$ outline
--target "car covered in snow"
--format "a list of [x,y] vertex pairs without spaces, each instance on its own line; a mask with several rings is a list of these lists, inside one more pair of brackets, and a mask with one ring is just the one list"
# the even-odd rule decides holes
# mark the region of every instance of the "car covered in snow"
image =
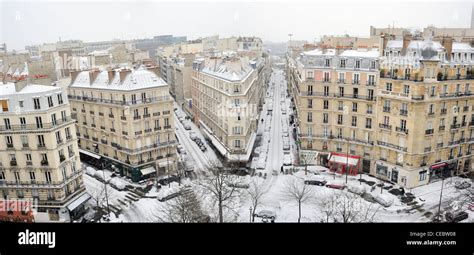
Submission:
[[345,188],[345,184],[343,182],[337,181],[331,181],[327,183],[326,184],[325,186],[329,188],[337,189],[341,189],[341,190]]
[[347,186],[347,190],[352,193],[359,195],[361,195],[365,193],[366,191],[366,187],[361,185],[353,184],[348,184]]
[[167,185],[172,182],[179,182],[179,177],[172,175],[173,176],[163,178],[159,180],[158,181],[159,184],[163,185]]
[[374,196],[375,201],[381,205],[385,207],[388,207],[392,205],[393,203],[393,198],[388,197],[388,195],[378,194]]
[[316,175],[305,179],[304,184],[311,185],[315,185],[322,186],[326,185],[327,181],[323,176]]
[[286,150],[290,150],[290,145],[288,137],[284,137],[283,142],[283,149]]
[[189,134],[190,139],[194,141],[197,139],[198,139],[198,137],[195,133],[194,131],[190,131]]
[[291,154],[287,153],[289,154],[284,154],[283,161],[283,165],[287,166],[292,165],[292,161]]
[[114,188],[120,191],[124,190],[126,188],[126,184],[119,178],[115,177],[113,178],[111,178],[111,180],[109,182],[110,185]]
[[456,181],[455,184],[455,188],[458,189],[466,189],[470,187],[472,185],[469,182],[464,180],[465,181]]
[[111,179],[111,174],[108,172],[103,170],[99,170],[95,172],[94,177],[100,181],[103,182],[108,183]]
[[182,122],[183,124],[184,129],[187,130],[191,130],[191,125],[190,124],[186,122]]
[[90,176],[94,177],[94,176],[96,172],[96,170],[94,168],[90,167],[86,167],[86,174]]
[[255,167],[259,170],[261,170],[265,169],[266,161],[264,157],[260,157],[257,163],[257,167]]

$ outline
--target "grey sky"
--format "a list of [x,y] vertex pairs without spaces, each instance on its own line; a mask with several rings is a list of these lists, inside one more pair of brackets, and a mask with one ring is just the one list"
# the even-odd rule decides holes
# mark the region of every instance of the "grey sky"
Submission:
[[148,37],[161,34],[184,35],[191,39],[199,37],[218,34],[222,37],[234,35],[255,35],[270,41],[288,41],[288,33],[294,33],[293,39],[313,40],[318,36],[325,34],[341,34],[348,33],[352,35],[369,36],[369,25],[384,26],[391,25],[409,27],[422,28],[430,24],[441,27],[466,27],[470,25],[472,2],[417,2],[413,3],[401,2],[340,2],[335,3],[325,2],[310,2],[304,1],[296,3],[290,1],[268,2],[247,1],[243,2],[162,2],[142,1],[109,2],[51,1],[47,2],[35,1],[0,1],[0,42],[6,42],[9,49],[23,49],[25,45],[40,44],[48,42],[56,42],[60,36],[62,40],[77,39],[88,41],[110,40],[116,38],[130,39]]

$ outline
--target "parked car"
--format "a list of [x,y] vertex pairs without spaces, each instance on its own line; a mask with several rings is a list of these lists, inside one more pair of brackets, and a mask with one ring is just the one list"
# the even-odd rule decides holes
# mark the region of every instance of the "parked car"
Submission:
[[345,184],[340,182],[336,182],[332,181],[334,182],[330,182],[325,185],[326,187],[336,189],[341,189],[341,190],[345,188]]
[[315,185],[322,186],[326,185],[327,181],[324,177],[320,176],[314,176],[305,180],[304,183],[308,185]]
[[374,197],[371,193],[366,193],[368,192],[364,193],[361,196],[363,199],[367,201],[372,203],[376,203],[376,201]]
[[456,223],[466,219],[469,217],[468,213],[464,211],[459,211],[461,212],[454,212],[456,213],[451,212],[447,212],[445,215],[446,220],[449,222]]
[[90,167],[86,167],[86,174],[90,176],[94,177],[94,176],[96,172],[96,170],[94,168]]
[[392,205],[393,203],[393,198],[388,198],[387,196],[383,196],[379,194],[379,195],[374,196],[375,201],[385,207],[388,207]]
[[276,213],[272,211],[268,210],[263,210],[253,215],[256,217],[261,218],[264,220],[271,220],[273,223],[276,218]]
[[185,129],[186,130],[191,130],[191,127],[189,123],[185,122],[183,122],[183,126]]
[[179,117],[178,119],[182,124],[184,120],[184,118],[183,117]]
[[[283,149],[286,150],[290,150],[290,145],[288,139],[284,139],[283,142]],[[286,137],[285,137],[283,138],[288,138]]]
[[469,182],[465,181],[456,181],[455,184],[455,188],[460,189],[466,189],[470,187],[472,185]]
[[366,190],[365,186],[359,185],[347,185],[347,190],[352,193],[359,195],[365,194]]
[[292,161],[291,154],[284,154],[283,161],[283,165],[287,166],[292,165]]
[[172,182],[179,182],[179,178],[176,176],[172,175],[172,176],[164,178],[159,180],[158,183],[162,185],[167,185]]
[[257,169],[261,170],[265,169],[266,162],[265,158],[261,157],[258,161],[257,165]]
[[191,131],[189,137],[190,135],[190,139],[194,141],[199,137],[193,132],[195,131]]
[[118,178],[112,178],[109,183],[110,183],[111,186],[116,189],[120,191],[124,190],[126,187],[126,186],[123,181]]
[[201,151],[204,152],[208,149],[203,145],[201,145],[200,148]]

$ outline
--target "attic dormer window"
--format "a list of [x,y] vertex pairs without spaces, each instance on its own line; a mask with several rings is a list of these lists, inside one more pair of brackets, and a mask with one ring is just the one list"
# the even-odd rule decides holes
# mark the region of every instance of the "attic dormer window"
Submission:
[[345,68],[346,66],[346,60],[345,59],[341,59],[340,62],[340,66],[341,68]]
[[325,62],[325,67],[329,67],[330,65],[330,59],[326,59]]

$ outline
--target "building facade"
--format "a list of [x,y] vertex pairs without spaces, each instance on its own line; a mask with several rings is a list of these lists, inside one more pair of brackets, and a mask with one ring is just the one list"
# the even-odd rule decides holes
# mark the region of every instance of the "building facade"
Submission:
[[229,161],[240,162],[248,161],[255,141],[258,122],[258,109],[262,102],[265,84],[263,59],[250,60],[246,57],[230,56],[226,57],[210,57],[197,59],[193,64],[191,93],[192,97],[192,109],[194,120],[201,128],[205,134],[223,157]]
[[297,134],[300,142],[300,150],[317,151],[319,164],[328,165],[328,155],[332,153],[344,153],[348,155],[360,157],[360,170],[376,177],[409,188],[419,186],[451,175],[466,175],[472,172],[471,141],[474,141],[472,106],[474,102],[471,90],[473,50],[467,43],[454,42],[452,38],[443,37],[438,41],[414,39],[409,34],[405,34],[402,40],[383,36],[378,50],[364,51],[348,50],[340,52],[336,50],[316,50],[302,53],[298,59],[288,57],[287,68],[289,87],[293,93],[298,122]]
[[34,221],[70,221],[80,214],[82,204],[90,197],[86,194],[82,178],[82,171],[77,143],[75,121],[71,117],[68,99],[65,92],[59,87],[29,84],[25,80],[14,83],[0,84],[0,96],[2,124],[0,126],[0,131],[3,141],[0,145],[0,194],[2,199],[31,199],[38,205],[38,211]]
[[169,94],[169,86],[154,72],[142,67],[136,70],[122,69],[102,71],[95,70],[72,72],[69,96],[71,103],[72,117],[77,120],[77,129],[82,157],[89,162],[99,167],[106,167],[132,179],[132,181],[138,181],[156,175],[162,175],[174,172],[176,168],[176,139],[174,133],[173,108],[173,101]]

